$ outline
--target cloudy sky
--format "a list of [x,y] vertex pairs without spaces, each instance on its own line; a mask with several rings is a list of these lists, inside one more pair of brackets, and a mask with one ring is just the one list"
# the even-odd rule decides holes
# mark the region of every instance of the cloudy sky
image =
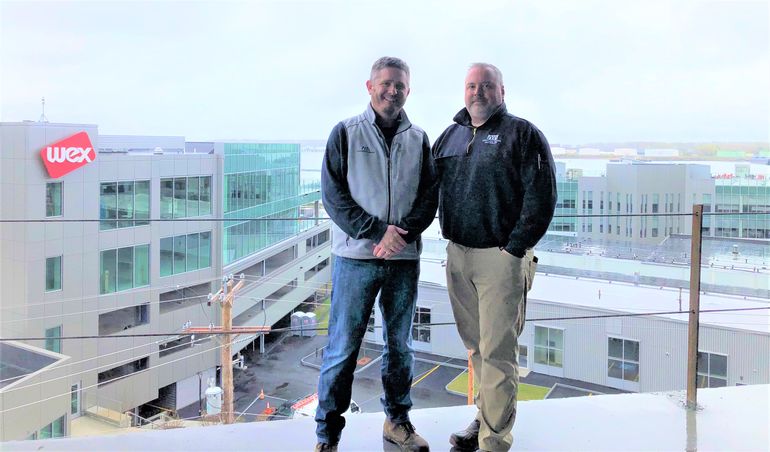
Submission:
[[508,110],[537,124],[553,144],[581,144],[604,141],[770,141],[770,8],[767,1],[485,1],[359,0],[148,2],[46,2],[1,0],[0,5],[0,101],[2,122],[39,118],[41,96],[46,97],[46,114],[51,122],[97,123],[102,134],[183,135],[189,140],[226,138],[271,139],[325,139],[336,121],[362,111],[369,99],[364,85],[373,61],[381,55],[399,56],[410,63],[412,92],[405,107],[411,118],[434,138],[449,124],[454,113],[463,106],[463,80],[468,64],[479,60],[494,63],[504,72]]

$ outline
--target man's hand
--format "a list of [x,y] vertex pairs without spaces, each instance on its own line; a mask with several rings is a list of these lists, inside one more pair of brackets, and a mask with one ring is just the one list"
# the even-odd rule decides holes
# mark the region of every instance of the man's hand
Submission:
[[374,247],[373,254],[378,258],[388,259],[394,256],[403,250],[407,245],[405,241],[401,236],[408,234],[408,231],[402,229],[394,225],[388,225],[386,232],[380,242]]

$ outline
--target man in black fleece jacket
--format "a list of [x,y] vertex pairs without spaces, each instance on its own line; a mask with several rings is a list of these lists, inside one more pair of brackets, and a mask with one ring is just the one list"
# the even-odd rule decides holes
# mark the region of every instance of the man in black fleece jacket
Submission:
[[547,140],[534,125],[507,112],[504,102],[504,86],[500,70],[491,64],[477,63],[470,67],[465,80],[465,108],[454,117],[455,124],[448,127],[435,143],[432,151],[440,178],[439,215],[443,235],[450,241],[447,250],[448,259],[446,269],[449,295],[459,334],[469,350],[479,389],[475,399],[478,410],[475,420],[465,430],[450,435],[450,444],[461,450],[509,450],[512,444],[511,430],[515,419],[518,382],[518,338],[524,327],[527,291],[531,288],[537,260],[531,250],[545,233],[552,218],[557,200],[554,163]]

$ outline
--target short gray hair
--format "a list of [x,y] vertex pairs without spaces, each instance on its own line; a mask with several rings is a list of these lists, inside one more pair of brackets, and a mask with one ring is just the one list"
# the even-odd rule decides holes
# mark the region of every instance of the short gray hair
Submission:
[[407,77],[411,76],[410,75],[410,71],[408,66],[406,62],[398,58],[394,57],[385,56],[380,58],[374,62],[372,66],[370,76],[370,80],[374,78],[375,75],[379,70],[387,68],[394,68],[402,70],[406,73]]
[[472,63],[469,67],[469,71],[474,68],[478,67],[490,70],[495,74],[498,83],[502,86],[504,85],[502,72],[495,66],[491,64],[478,62],[479,63]]

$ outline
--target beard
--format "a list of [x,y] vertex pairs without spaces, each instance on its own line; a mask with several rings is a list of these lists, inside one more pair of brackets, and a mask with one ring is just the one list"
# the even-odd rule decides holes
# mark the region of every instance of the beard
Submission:
[[493,112],[497,109],[497,106],[493,106],[488,103],[483,103],[473,102],[468,110],[472,117],[481,118],[485,119],[491,116]]

